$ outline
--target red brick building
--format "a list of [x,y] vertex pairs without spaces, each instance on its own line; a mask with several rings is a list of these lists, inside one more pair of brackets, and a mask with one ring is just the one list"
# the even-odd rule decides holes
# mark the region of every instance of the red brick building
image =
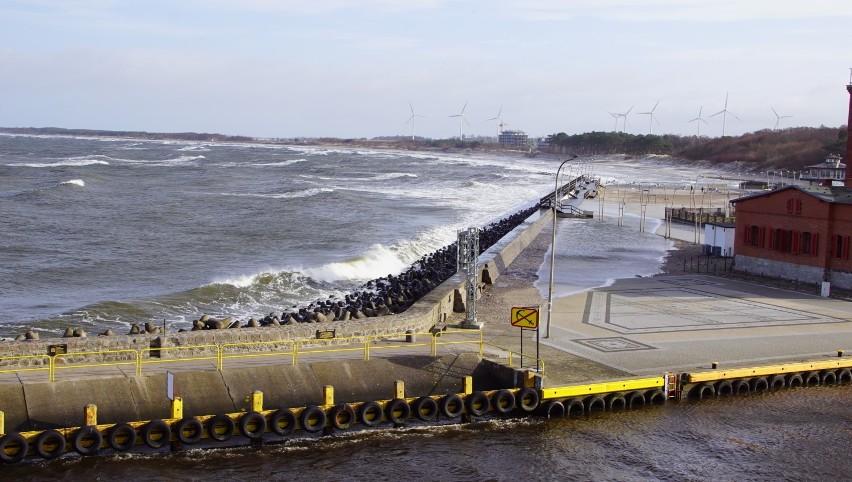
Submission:
[[791,186],[733,200],[736,208],[735,270],[814,283],[828,281],[835,286],[852,289],[852,260],[850,254],[850,240],[852,236],[852,171],[848,162],[852,155],[852,83],[846,87],[850,96],[847,128],[846,167],[844,186],[831,186],[831,178],[822,186]]
[[831,281],[833,285],[852,288],[852,258],[850,254],[850,241],[852,237],[852,190],[845,187],[800,187],[790,186],[769,192],[741,198],[732,201],[736,206],[736,221],[735,260],[736,270],[812,283]]

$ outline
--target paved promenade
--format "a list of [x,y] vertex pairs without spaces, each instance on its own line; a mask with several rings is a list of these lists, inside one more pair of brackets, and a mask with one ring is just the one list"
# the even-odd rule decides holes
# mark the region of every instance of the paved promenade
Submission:
[[[631,375],[657,375],[665,371],[685,371],[710,368],[711,362],[718,362],[721,367],[759,365],[782,361],[834,357],[840,349],[852,356],[852,303],[718,277],[701,275],[641,277],[618,280],[613,285],[554,300],[550,337],[545,339],[547,302],[532,285],[538,268],[548,255],[551,233],[547,227],[485,294],[485,301],[479,305],[479,320],[485,322],[486,338],[493,343],[519,349],[521,330],[509,324],[511,306],[541,306],[540,356],[545,362],[545,387]],[[690,226],[672,230],[672,238],[693,242],[694,231]],[[524,353],[535,354],[535,331],[524,331]]]

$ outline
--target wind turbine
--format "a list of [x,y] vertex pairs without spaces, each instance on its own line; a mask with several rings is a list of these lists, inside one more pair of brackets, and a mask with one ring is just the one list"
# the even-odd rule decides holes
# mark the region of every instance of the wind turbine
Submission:
[[[654,117],[654,112],[658,105],[660,101],[659,99],[655,104],[653,108],[648,112],[640,112],[636,114],[643,115],[648,115],[650,116],[649,127],[649,136],[652,132],[652,127],[653,123],[656,119]],[[657,120],[657,124],[661,127],[660,123]]]
[[459,114],[447,116],[450,117],[459,117],[460,133],[459,138],[463,140],[464,139],[463,132],[463,123],[467,123],[470,127],[470,124],[464,116],[463,114],[466,108],[468,101],[466,101],[464,105]]
[[782,116],[777,113],[773,107],[770,107],[777,119],[776,123],[774,127],[774,130],[778,130],[779,124],[780,124],[780,120],[784,118],[789,118],[794,117],[789,115]]
[[706,120],[702,118],[702,112],[703,106],[701,106],[697,117],[689,121],[690,123],[693,122],[697,122],[697,137],[700,137],[700,123],[703,122],[709,126],[709,124]]
[[[623,117],[624,119],[623,128],[623,132],[626,132],[626,126],[628,122],[627,119],[628,114],[632,111],[633,107],[632,105],[631,108],[626,111],[628,112],[622,113],[615,113],[614,115],[618,117]],[[617,125],[617,118],[616,120],[616,127]]]
[[408,119],[405,124],[411,123],[411,139],[414,140],[415,138],[415,130],[416,118],[420,117],[423,118],[426,116],[416,114],[410,101],[409,103],[410,111],[411,111],[411,115]]
[[493,118],[487,119],[487,121],[497,120],[497,132],[498,138],[502,132],[502,129],[504,125],[506,125],[500,116],[502,112],[502,105],[499,110],[497,115]]
[[741,120],[734,114],[727,110],[728,98],[728,93],[726,93],[726,98],[723,110],[711,115],[710,118],[720,114],[723,114],[722,137],[726,136],[725,135],[726,116],[729,114],[738,120]]
[[614,119],[614,128],[613,132],[617,132],[617,127],[618,119],[619,115],[611,112],[607,111]]

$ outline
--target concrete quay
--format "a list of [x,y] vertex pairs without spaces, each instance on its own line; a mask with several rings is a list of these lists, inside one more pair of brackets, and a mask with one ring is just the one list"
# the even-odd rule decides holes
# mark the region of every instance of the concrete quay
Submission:
[[[840,349],[852,356],[852,303],[725,278],[705,275],[663,275],[622,279],[608,286],[554,300],[550,337],[546,338],[546,301],[533,285],[538,268],[549,256],[552,229],[547,226],[484,295],[484,301],[478,305],[478,320],[485,323],[485,338],[491,343],[519,350],[522,331],[509,323],[511,306],[541,306],[540,356],[545,366],[544,386],[548,387],[634,376],[659,376],[668,371],[682,372],[709,369],[714,361],[722,368],[837,357]],[[693,243],[695,233],[693,227],[673,225],[671,238]],[[524,354],[535,354],[536,331],[524,331]],[[648,220],[662,214],[666,200],[661,196],[661,204],[646,207]],[[600,201],[588,199],[577,206],[591,210]],[[627,203],[624,211],[639,214],[639,204]],[[663,235],[665,226],[661,224],[655,234]],[[527,367],[535,364],[527,359]]]

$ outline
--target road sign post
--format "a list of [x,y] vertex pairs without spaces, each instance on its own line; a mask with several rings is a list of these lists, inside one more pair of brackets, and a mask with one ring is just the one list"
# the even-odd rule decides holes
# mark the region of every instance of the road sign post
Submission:
[[521,368],[523,368],[523,330],[536,329],[536,372],[540,369],[538,361],[539,359],[539,307],[512,307],[511,314],[510,323],[514,326],[521,328],[521,339],[520,343],[521,349]]

